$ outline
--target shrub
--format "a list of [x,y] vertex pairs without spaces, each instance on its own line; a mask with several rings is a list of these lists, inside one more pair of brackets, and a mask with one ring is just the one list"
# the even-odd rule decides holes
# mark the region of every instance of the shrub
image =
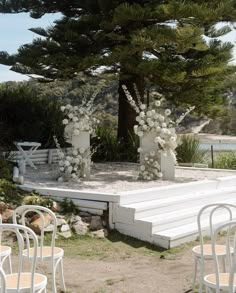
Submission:
[[222,153],[218,155],[215,162],[214,163],[214,168],[225,169],[236,169],[236,152],[230,152],[228,153]]
[[137,162],[138,155],[137,150],[139,141],[137,136],[133,135],[130,135],[129,140],[126,144],[121,142],[117,139],[117,135],[115,129],[109,127],[99,126],[96,131],[96,137],[92,138],[91,143],[94,152],[92,160],[96,162],[117,161],[115,162],[122,161]]
[[206,159],[206,151],[200,149],[200,143],[199,139],[192,135],[183,135],[182,137],[181,135],[180,143],[176,149],[178,163],[204,163]]
[[47,148],[54,146],[53,135],[56,135],[62,145],[64,141],[63,136],[64,128],[62,124],[62,114],[60,110],[60,105],[56,99],[38,98],[33,91],[33,90],[24,85],[11,85],[4,84],[0,86],[0,133],[1,139],[0,146],[6,149],[13,148],[13,141],[34,141],[41,142],[43,147]]
[[12,176],[12,169],[13,165],[9,162],[4,159],[1,159],[0,157],[0,179],[4,179],[11,180]]

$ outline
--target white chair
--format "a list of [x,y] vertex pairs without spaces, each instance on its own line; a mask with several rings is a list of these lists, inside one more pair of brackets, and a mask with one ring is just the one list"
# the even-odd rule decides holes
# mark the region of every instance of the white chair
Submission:
[[[1,287],[2,292],[11,293],[46,293],[47,278],[45,275],[41,274],[35,272],[37,255],[38,243],[36,234],[29,228],[21,225],[13,224],[0,224],[0,235],[6,231],[10,231],[15,233],[17,237],[18,249],[19,249],[18,258],[18,263],[16,267],[16,273],[4,274],[1,265],[1,274],[2,278]],[[27,252],[32,251],[32,260],[30,270],[26,272],[23,271],[23,252],[26,248]],[[24,236],[27,237],[31,239],[30,243],[24,241]],[[5,285],[5,291],[3,290]]]
[[6,276],[2,267],[0,267],[0,293],[6,293]]
[[[54,213],[52,211],[45,207],[33,205],[24,205],[15,209],[13,216],[13,222],[16,223],[18,222],[18,218],[21,217],[21,224],[26,226],[26,217],[28,213],[32,214],[33,213],[37,214],[40,220],[40,238],[39,247],[37,251],[37,260],[42,261],[51,261],[52,285],[52,289],[53,293],[57,293],[56,282],[56,273],[58,266],[59,268],[61,287],[62,291],[66,291],[63,268],[63,262],[64,250],[61,248],[55,246],[55,240],[57,229],[57,220]],[[50,216],[50,220],[52,232],[50,232],[51,237],[50,246],[44,246],[45,227],[48,220]],[[23,257],[31,259],[32,257],[32,251],[27,255],[27,251],[23,251]]]
[[[198,263],[200,267],[199,286],[198,292],[202,293],[203,287],[204,271],[205,273],[204,266],[205,261],[213,258],[212,249],[211,243],[207,245],[204,241],[204,233],[208,235],[212,238],[215,228],[224,222],[233,220],[233,210],[234,212],[234,217],[236,214],[236,205],[224,203],[216,203],[214,204],[210,204],[203,207],[199,212],[197,218],[198,229],[200,241],[200,245],[193,247],[192,251],[194,258],[194,270],[192,287],[194,291],[196,280]],[[217,244],[216,247],[216,253],[221,261],[223,270],[224,270],[224,265],[226,254],[226,249],[225,245],[221,245]]]
[[[6,260],[7,262],[8,268],[8,272],[11,273],[12,273],[12,272],[11,255],[12,251],[11,247],[3,245],[0,245],[0,256],[2,265]],[[2,224],[2,217],[0,214],[0,224]]]
[[[236,250],[236,219],[225,223],[218,227],[215,231],[212,237],[212,255],[214,262],[214,268],[215,272],[209,274],[204,277],[204,281],[206,288],[206,293],[214,293],[212,292],[218,293],[222,292],[235,293],[236,291],[236,254],[231,252]],[[225,260],[225,271],[221,272],[217,250],[218,245],[217,243],[217,239],[220,233],[227,231],[225,238],[224,236],[225,255],[226,253]]]

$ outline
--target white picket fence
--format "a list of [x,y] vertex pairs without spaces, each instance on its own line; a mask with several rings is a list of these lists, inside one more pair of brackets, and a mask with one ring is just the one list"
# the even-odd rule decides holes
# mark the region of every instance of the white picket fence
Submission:
[[[59,159],[57,152],[57,149],[41,149],[37,150],[32,154],[31,159],[32,160],[34,164],[51,164],[56,163],[60,160]],[[23,156],[21,152],[17,151],[12,151],[9,156],[10,160],[16,162],[18,162],[23,159]],[[70,148],[69,148],[65,149],[64,150],[69,154],[71,150]],[[26,151],[25,151],[26,153],[28,152]]]

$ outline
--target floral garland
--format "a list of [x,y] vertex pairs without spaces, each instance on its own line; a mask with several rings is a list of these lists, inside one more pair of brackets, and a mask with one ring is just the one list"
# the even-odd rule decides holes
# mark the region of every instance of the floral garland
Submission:
[[153,180],[157,179],[162,178],[163,175],[161,171],[160,160],[161,162],[161,153],[165,156],[170,155],[176,164],[176,155],[175,150],[177,146],[177,136],[175,131],[175,127],[183,120],[188,113],[194,109],[194,107],[191,107],[184,113],[174,122],[170,117],[171,113],[171,109],[163,109],[163,104],[166,100],[158,93],[156,93],[156,100],[147,107],[146,105],[141,102],[141,98],[135,85],[134,84],[135,93],[136,91],[137,102],[133,99],[130,93],[124,84],[122,87],[130,104],[136,112],[137,114],[136,120],[138,124],[134,126],[134,130],[135,134],[142,138],[147,134],[152,132],[154,134],[152,143],[156,145],[150,152],[146,152],[139,146],[138,151],[140,154],[140,161],[141,161],[139,177],[145,180]]
[[55,142],[57,147],[57,151],[59,158],[59,170],[60,174],[58,180],[59,182],[70,181],[79,182],[81,177],[82,179],[88,175],[86,173],[92,162],[91,161],[91,155],[90,148],[86,149],[82,148],[72,148],[70,152],[68,153],[67,153],[61,149],[60,145],[55,137],[54,136],[54,140]]

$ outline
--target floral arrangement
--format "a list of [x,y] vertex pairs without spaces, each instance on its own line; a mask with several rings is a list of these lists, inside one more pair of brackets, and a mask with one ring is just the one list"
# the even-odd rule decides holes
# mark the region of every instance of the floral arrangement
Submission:
[[81,105],[79,106],[73,106],[69,104],[65,106],[61,106],[61,111],[64,113],[65,117],[62,122],[67,128],[67,132],[68,132],[72,135],[79,135],[80,132],[84,132],[84,131],[88,132],[93,135],[94,135],[96,125],[99,123],[99,120],[93,117],[92,116],[96,110],[93,106],[93,98],[88,101],[83,101]]
[[170,118],[172,110],[164,108],[165,99],[159,93],[155,93],[155,100],[148,107],[141,102],[141,98],[135,85],[134,84],[135,93],[136,91],[137,103],[132,97],[126,86],[122,85],[123,89],[130,104],[137,113],[136,119],[137,123],[134,127],[135,134],[142,138],[149,133],[153,133],[151,142],[154,146],[151,151],[147,152],[141,147],[137,148],[140,155],[140,178],[146,180],[153,180],[162,178],[161,165],[160,167],[161,154],[165,156],[170,155],[176,164],[176,155],[175,150],[177,146],[177,136],[174,128],[183,120],[188,113],[195,108],[191,107],[184,113],[175,122]]
[[72,181],[76,182],[80,181],[80,178],[83,178],[87,176],[87,172],[90,167],[91,163],[91,158],[90,160],[91,155],[90,148],[86,149],[82,148],[77,148],[73,147],[69,153],[67,153],[61,149],[60,145],[55,137],[54,136],[54,140],[55,142],[57,147],[57,151],[59,158],[59,170],[60,174],[58,180],[60,182],[68,181]]

